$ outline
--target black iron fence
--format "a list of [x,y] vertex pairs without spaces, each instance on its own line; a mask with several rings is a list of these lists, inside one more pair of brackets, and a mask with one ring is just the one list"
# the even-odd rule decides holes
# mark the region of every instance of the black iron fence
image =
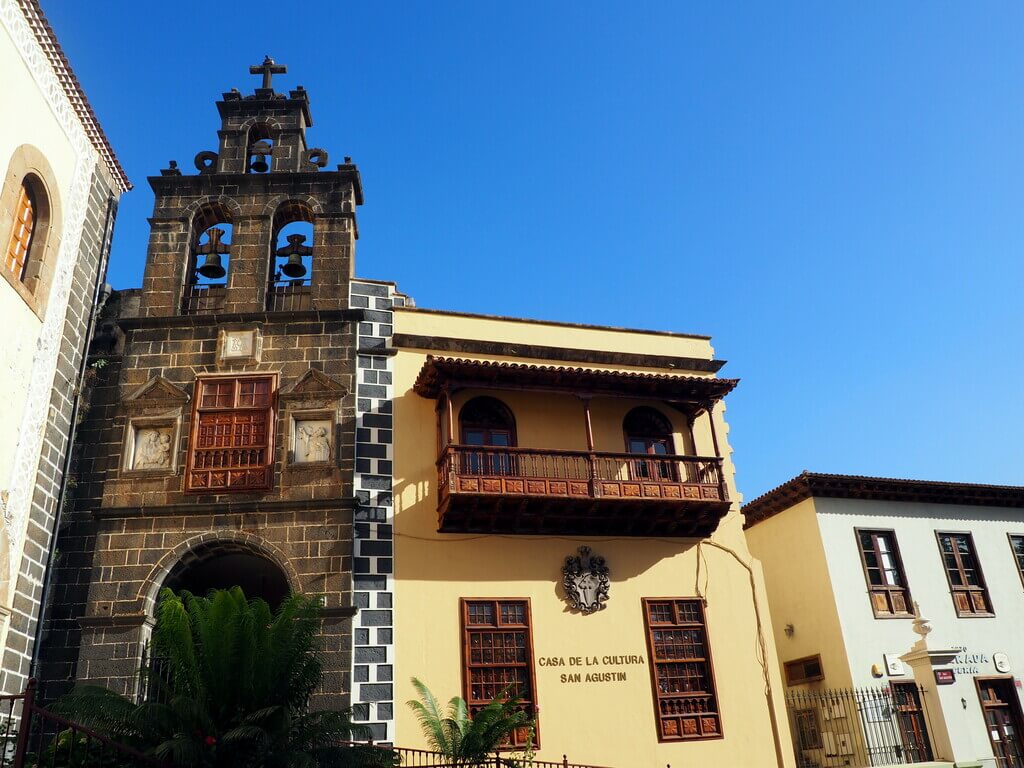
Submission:
[[0,768],[170,768],[167,764],[49,711],[36,703],[37,685],[33,678],[22,694],[0,696]]
[[828,689],[821,691],[799,690],[788,692],[786,696],[787,707],[798,768],[862,768],[927,762],[933,760],[928,725],[928,714],[925,706],[924,689],[909,681],[876,688]]

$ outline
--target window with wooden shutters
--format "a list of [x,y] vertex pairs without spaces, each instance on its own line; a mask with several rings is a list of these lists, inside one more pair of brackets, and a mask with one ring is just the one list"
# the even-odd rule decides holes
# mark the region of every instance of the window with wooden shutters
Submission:
[[824,677],[820,654],[784,662],[785,683],[789,686],[823,680]]
[[1009,534],[1009,540],[1010,544],[1017,568],[1023,583],[1024,581],[1024,535],[1019,535]]
[[[466,701],[472,716],[508,687],[508,697],[519,699],[532,718],[536,717],[536,697],[529,601],[525,599],[474,599],[461,600],[463,635],[463,676]],[[525,746],[529,738],[528,729],[523,728],[516,733],[510,746]],[[535,727],[534,744],[539,744],[539,731]]]
[[4,268],[20,281],[24,279],[35,226],[36,207],[32,192],[25,183],[21,183],[19,192],[14,212],[14,219],[4,259]]
[[274,423],[274,378],[270,376],[202,379],[198,382],[189,453],[188,490],[217,492],[262,490],[270,487],[272,475]]
[[965,617],[981,615],[991,615],[993,612],[987,589],[970,533],[946,533],[938,532],[937,536],[944,567],[958,616]]
[[712,661],[707,636],[703,601],[699,599],[667,598],[643,598],[643,604],[651,664],[651,671],[660,741],[672,741],[722,737],[721,721],[715,689]]
[[911,617],[913,614],[911,609],[912,603],[894,532],[890,530],[858,530],[856,532],[873,612],[876,617]]

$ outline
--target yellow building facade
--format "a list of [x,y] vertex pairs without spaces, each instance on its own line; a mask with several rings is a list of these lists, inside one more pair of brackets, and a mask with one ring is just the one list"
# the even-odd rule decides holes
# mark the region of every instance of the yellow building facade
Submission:
[[443,701],[458,694],[475,706],[510,682],[537,713],[538,759],[601,766],[773,766],[793,763],[760,568],[750,557],[743,535],[722,399],[736,382],[715,376],[719,366],[707,337],[559,324],[396,307],[393,314],[394,516],[393,653],[395,742],[406,747],[427,746],[407,701],[417,696],[410,679],[417,676]]

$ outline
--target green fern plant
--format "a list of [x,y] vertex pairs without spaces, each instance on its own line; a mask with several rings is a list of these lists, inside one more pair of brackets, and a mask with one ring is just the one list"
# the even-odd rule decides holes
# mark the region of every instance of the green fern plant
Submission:
[[352,724],[346,711],[312,711],[306,706],[324,676],[318,641],[321,607],[320,599],[296,595],[287,598],[274,615],[264,600],[248,601],[240,588],[213,591],[205,598],[162,591],[151,647],[161,667],[159,675],[145,669],[150,686],[146,701],[140,704],[99,686],[79,686],[59,701],[56,709],[66,717],[178,766],[221,768],[244,766],[255,768],[359,768],[396,765],[396,756],[388,749],[348,746],[345,741],[368,738],[368,730]]
[[[447,765],[457,767],[480,766],[502,746],[510,742],[518,730],[532,728],[533,722],[518,699],[509,697],[511,686],[507,687],[474,715],[470,715],[465,700],[457,696],[450,699],[444,711],[429,688],[417,678],[412,678],[412,683],[420,699],[407,701],[407,705],[412,709],[432,749],[444,755]],[[501,765],[515,766],[519,764],[515,758],[499,759]],[[532,753],[532,747],[527,747],[527,754]]]

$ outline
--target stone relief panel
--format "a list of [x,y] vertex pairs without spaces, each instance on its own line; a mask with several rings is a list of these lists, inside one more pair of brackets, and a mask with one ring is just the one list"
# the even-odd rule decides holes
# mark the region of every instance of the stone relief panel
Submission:
[[218,336],[218,363],[223,365],[253,363],[260,363],[262,350],[262,334],[258,328],[250,328],[246,329],[221,329]]
[[171,474],[177,471],[177,439],[179,418],[132,418],[127,426],[124,444],[124,457],[122,466],[125,471],[131,473],[160,474]]
[[325,464],[332,461],[334,433],[334,420],[330,415],[323,413],[292,413],[291,464]]

